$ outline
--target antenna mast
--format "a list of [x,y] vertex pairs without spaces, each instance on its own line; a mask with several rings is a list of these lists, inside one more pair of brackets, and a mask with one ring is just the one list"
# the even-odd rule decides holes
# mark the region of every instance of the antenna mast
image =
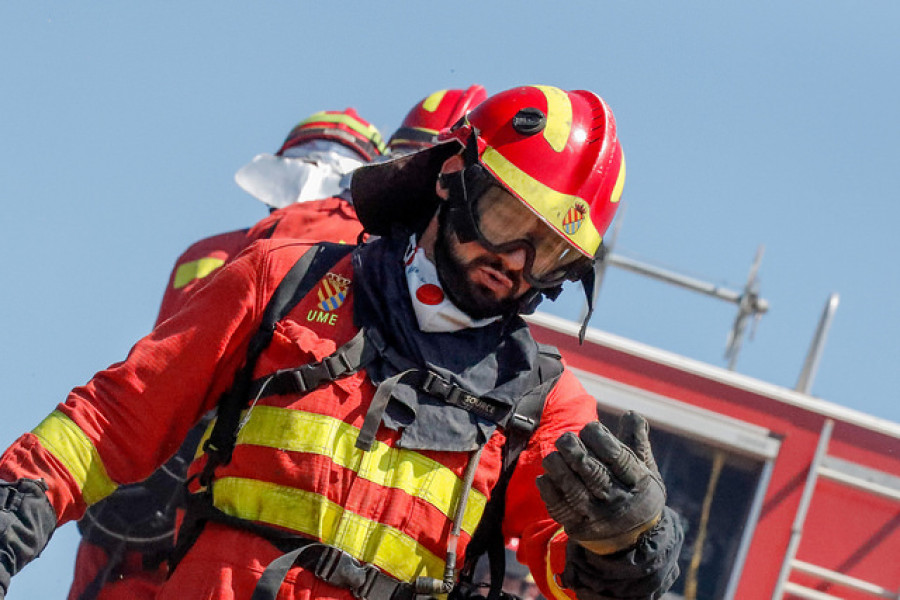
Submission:
[[705,294],[737,305],[738,311],[726,344],[725,357],[728,361],[728,370],[734,370],[747,328],[748,321],[752,318],[753,324],[750,333],[750,340],[762,315],[769,310],[769,302],[760,296],[758,274],[762,258],[764,247],[759,247],[751,267],[746,284],[741,291],[732,290],[718,285],[693,278],[613,252],[623,220],[621,213],[610,235],[604,241],[603,250],[595,276],[595,290],[599,291],[606,269],[610,265],[687,289]]

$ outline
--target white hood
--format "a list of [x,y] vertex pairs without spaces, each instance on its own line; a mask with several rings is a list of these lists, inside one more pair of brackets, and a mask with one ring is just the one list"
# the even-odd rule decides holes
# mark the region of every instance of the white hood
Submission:
[[296,202],[303,202],[337,196],[342,196],[349,200],[350,173],[365,162],[343,145],[323,140],[315,140],[287,150],[283,157],[270,154],[259,154],[235,173],[235,182],[248,193],[272,208],[282,208]]

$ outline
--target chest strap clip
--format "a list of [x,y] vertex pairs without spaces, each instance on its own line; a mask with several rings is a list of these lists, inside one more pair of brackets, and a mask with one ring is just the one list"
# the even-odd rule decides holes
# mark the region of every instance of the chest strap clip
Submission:
[[323,551],[314,570],[316,576],[332,585],[349,590],[356,599],[361,600],[374,597],[370,595],[376,579],[380,571],[372,565],[361,563],[347,553],[330,546],[326,546]]
[[414,600],[416,590],[412,584],[400,581],[382,572],[374,565],[361,562],[338,548],[317,542],[310,541],[280,557],[268,565],[258,583],[251,600],[274,600],[290,568],[296,565],[311,571],[317,578],[333,586],[348,590],[358,600]]
[[274,375],[277,380],[283,381],[285,386],[290,392],[304,394],[317,388],[324,383],[334,381],[355,370],[342,351],[334,355],[328,356],[320,361],[304,365],[298,368],[290,368],[277,371]]
[[270,375],[251,382],[248,395],[251,399],[272,395],[295,394],[306,394],[326,383],[334,381],[356,372],[368,364],[376,355],[376,349],[366,342],[365,330],[360,330],[352,339],[329,355],[317,361],[278,370]]
[[509,411],[510,409],[485,397],[475,396],[456,384],[445,379],[431,370],[425,372],[425,377],[420,386],[421,390],[449,404],[466,410],[494,423],[500,423]]

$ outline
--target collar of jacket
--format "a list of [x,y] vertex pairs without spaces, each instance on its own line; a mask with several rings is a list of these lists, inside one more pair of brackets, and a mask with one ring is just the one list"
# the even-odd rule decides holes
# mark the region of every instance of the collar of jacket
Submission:
[[[418,328],[403,270],[403,256],[408,238],[391,236],[377,239],[357,249],[353,257],[354,320],[357,326],[378,330],[388,345],[418,367],[431,370],[476,396],[489,398],[495,402],[512,407],[536,384],[537,345],[523,319],[515,315],[482,327],[451,332],[423,332]],[[468,411],[445,403],[409,385],[403,384],[397,386],[385,412],[383,424],[401,432],[400,446],[412,449],[452,451],[466,451],[474,449],[486,441],[498,425]],[[368,375],[375,385],[398,373],[398,368],[379,358],[367,367]]]

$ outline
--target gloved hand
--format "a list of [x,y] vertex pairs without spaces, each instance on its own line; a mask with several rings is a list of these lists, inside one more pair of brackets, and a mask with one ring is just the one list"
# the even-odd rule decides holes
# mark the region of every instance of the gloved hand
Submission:
[[39,554],[49,540],[57,524],[57,516],[45,493],[47,488],[43,480],[20,479],[13,484],[0,479],[0,600],[5,597],[11,578],[26,564]]
[[567,547],[566,566],[562,576],[562,582],[565,587],[574,591],[579,600],[656,600],[662,597],[677,579],[680,573],[678,560],[684,539],[683,529],[677,514],[665,506],[661,517],[654,527],[642,535],[636,544],[624,550],[612,554],[600,555],[591,552],[570,539]]
[[562,525],[570,538],[595,554],[610,554],[634,545],[642,533],[652,528],[659,520],[665,505],[665,488],[653,458],[648,437],[649,427],[645,419],[636,413],[628,411],[620,420],[618,438],[597,420],[587,424],[577,436],[572,433],[563,434],[556,442],[557,451],[550,454],[543,461],[544,474],[537,479],[538,488],[552,518]]

